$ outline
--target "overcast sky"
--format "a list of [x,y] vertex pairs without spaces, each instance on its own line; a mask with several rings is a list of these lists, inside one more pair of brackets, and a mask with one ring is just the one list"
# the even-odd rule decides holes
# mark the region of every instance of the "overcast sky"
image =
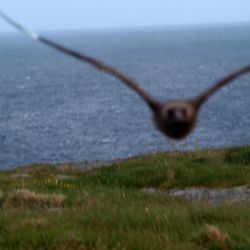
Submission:
[[[0,0],[0,8],[13,18],[30,28],[36,30],[56,30],[104,28],[135,27],[161,26],[178,25],[228,23],[250,22],[250,0],[70,0]],[[0,19],[0,32],[14,30]]]

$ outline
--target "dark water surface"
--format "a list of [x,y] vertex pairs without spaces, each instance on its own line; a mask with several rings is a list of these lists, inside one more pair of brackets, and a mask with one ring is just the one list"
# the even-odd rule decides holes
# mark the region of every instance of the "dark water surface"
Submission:
[[[181,142],[170,141],[155,129],[151,121],[151,114],[147,107],[139,97],[116,79],[100,72],[87,65],[58,53],[40,44],[35,43],[18,34],[0,35],[0,168],[35,162],[55,162],[91,160],[109,160],[158,150],[187,149],[197,147],[212,147],[250,144],[250,76],[246,75],[222,90],[210,99],[202,109],[197,127],[191,135]],[[163,100],[193,96],[233,69],[250,63],[250,26],[247,26],[137,30],[85,32],[49,33],[43,34],[70,47],[97,57],[129,74],[155,96]]]

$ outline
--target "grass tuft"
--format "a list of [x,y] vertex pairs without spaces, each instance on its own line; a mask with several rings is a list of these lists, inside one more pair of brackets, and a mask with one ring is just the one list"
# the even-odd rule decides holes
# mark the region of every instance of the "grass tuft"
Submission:
[[244,147],[235,148],[231,149],[225,154],[224,159],[225,162],[230,163],[248,164],[250,164],[250,146],[242,146]]
[[91,248],[85,247],[87,246],[72,233],[69,234],[65,235],[62,237],[57,238],[59,239],[55,239],[52,245],[51,250],[87,250]]
[[200,246],[201,245],[205,246],[209,249],[227,250],[229,249],[228,244],[229,240],[230,240],[229,236],[225,233],[222,232],[217,226],[211,225],[206,225],[201,231],[196,238],[196,240]]
[[15,208],[55,208],[60,207],[62,206],[65,199],[65,196],[61,194],[43,194],[30,191],[26,189],[21,189],[19,190],[15,190],[8,193],[2,205],[4,209]]

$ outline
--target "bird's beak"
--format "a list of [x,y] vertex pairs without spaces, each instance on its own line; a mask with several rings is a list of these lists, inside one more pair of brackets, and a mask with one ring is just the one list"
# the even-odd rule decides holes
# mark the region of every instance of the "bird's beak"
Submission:
[[183,121],[184,119],[184,117],[181,111],[179,110],[178,109],[175,113],[174,119],[179,122],[179,121]]
[[182,122],[186,119],[183,118],[185,118],[182,111],[178,109],[172,109],[168,111],[168,116],[167,118],[169,122],[174,123]]

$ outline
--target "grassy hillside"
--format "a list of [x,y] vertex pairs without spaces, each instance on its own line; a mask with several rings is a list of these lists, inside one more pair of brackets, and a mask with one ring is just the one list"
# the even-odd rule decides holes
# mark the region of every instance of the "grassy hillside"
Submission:
[[196,187],[230,187],[250,184],[250,146],[240,148],[179,153],[159,153],[127,159],[110,166],[86,171],[80,171],[76,164],[49,165],[45,164],[37,164],[0,172],[0,249],[53,249],[57,250],[78,249],[86,250],[91,249],[103,250],[110,249],[118,250],[133,249],[137,250],[142,249],[181,249],[185,250],[194,249],[250,249],[250,204],[247,199],[243,202],[232,202],[213,204],[205,202],[191,201],[158,193],[147,193],[141,189],[148,187],[154,187],[160,190],[168,190],[173,188]]

